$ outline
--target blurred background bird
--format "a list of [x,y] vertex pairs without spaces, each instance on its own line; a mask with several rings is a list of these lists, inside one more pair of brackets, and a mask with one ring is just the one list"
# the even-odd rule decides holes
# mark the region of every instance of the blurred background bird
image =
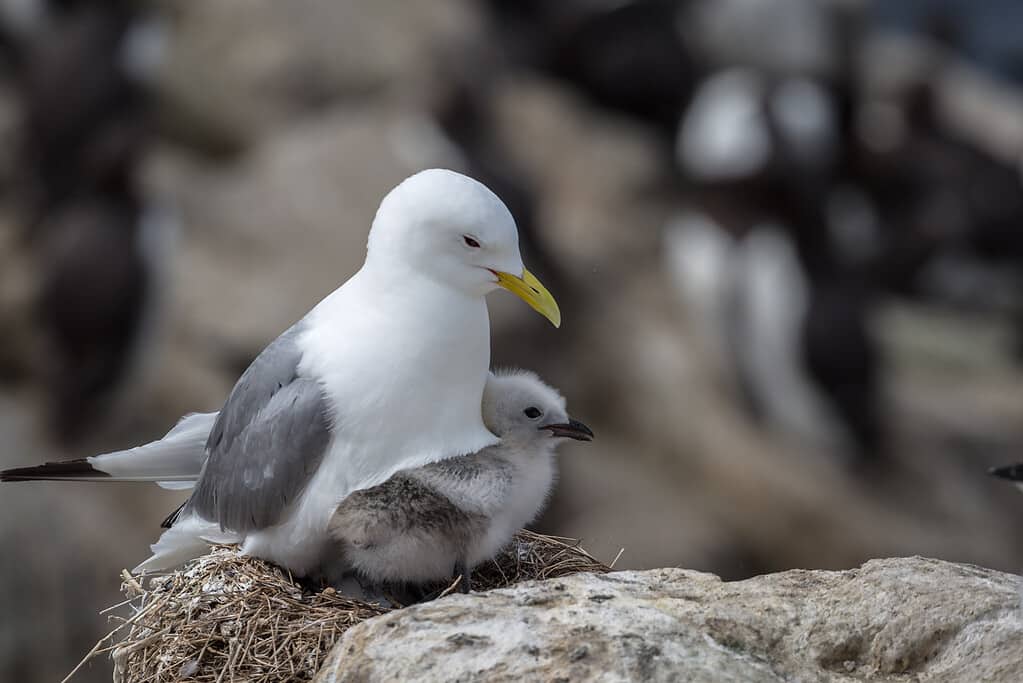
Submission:
[[[519,223],[523,255],[563,306],[562,330],[547,330],[511,300],[492,302],[493,363],[536,368],[601,435],[580,458],[562,457],[562,475],[537,530],[582,538],[584,547],[608,561],[625,545],[618,567],[686,566],[734,578],[795,567],[849,567],[875,556],[922,554],[1015,571],[1023,564],[1018,495],[984,472],[1018,459],[1023,442],[1023,194],[1019,179],[1023,146],[1023,10],[1013,0],[630,0],[373,2],[1,0],[0,9],[0,424],[3,469],[90,455],[156,439],[185,411],[217,409],[238,375],[269,341],[359,266],[377,199],[414,170],[441,165],[481,178],[505,200]],[[97,610],[118,600],[116,572],[137,563],[165,515],[184,495],[142,487],[39,484],[4,489],[0,541],[20,551],[0,557],[0,680],[60,680],[107,626]],[[94,665],[81,678],[105,680],[109,673]]]
[[150,80],[161,56],[159,25],[135,2],[22,1],[8,3],[8,49],[13,85],[22,105],[20,151],[16,154],[12,201],[39,280],[34,305],[44,360],[40,365],[54,434],[67,442],[86,435],[87,425],[100,419],[133,362],[146,320],[158,309],[155,294],[160,266],[160,231],[167,229],[140,184],[140,164],[151,138]]
[[1018,463],[1013,465],[999,467],[989,470],[989,474],[1006,480],[1014,483],[1016,487],[1023,491],[1023,463]]

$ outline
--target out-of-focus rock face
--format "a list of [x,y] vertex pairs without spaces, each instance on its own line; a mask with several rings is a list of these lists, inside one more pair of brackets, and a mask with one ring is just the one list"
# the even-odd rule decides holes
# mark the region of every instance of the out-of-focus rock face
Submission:
[[[121,600],[115,572],[141,561],[163,514],[180,504],[181,495],[150,487],[96,487],[88,485],[34,483],[18,486],[5,485],[0,492],[3,507],[0,516],[0,641],[0,681],[60,681],[111,626],[99,611]],[[0,455],[0,468],[88,454],[90,445],[69,454],[45,440],[39,418],[30,413],[27,392],[0,393],[0,430],[4,445]],[[110,681],[109,667],[101,664],[80,672],[75,681]],[[114,443],[106,441],[94,451],[109,449]]]
[[378,201],[391,188],[418,168],[402,158],[402,133],[407,127],[400,111],[369,107],[318,117],[267,139],[230,167],[199,165],[184,159],[169,159],[152,170],[153,182],[178,202],[186,231],[176,269],[184,323],[200,330],[255,344],[254,353],[355,272],[365,257],[366,238]]
[[[867,487],[827,451],[767,431],[745,416],[738,390],[719,369],[725,342],[710,347],[661,264],[666,256],[659,231],[671,213],[674,201],[663,177],[669,160],[652,133],[632,120],[590,106],[581,97],[554,81],[520,72],[493,84],[495,134],[510,162],[535,183],[538,209],[538,241],[565,272],[571,288],[555,290],[566,318],[561,330],[534,325],[533,314],[510,297],[490,296],[489,306],[515,324],[493,326],[494,363],[531,367],[564,392],[573,413],[599,426],[597,440],[581,451],[568,444],[559,459],[562,475],[550,508],[538,528],[581,538],[596,556],[609,560],[624,545],[623,569],[679,564],[737,577],[796,566],[833,568],[854,566],[869,557],[915,554],[960,558],[991,566],[1013,569],[1019,546],[1012,528],[1019,500],[978,474],[984,464],[970,465],[973,474],[965,472],[942,433],[951,421],[919,414],[921,403],[940,404],[961,417],[962,432],[996,441],[1022,407],[1018,369],[946,380],[935,372],[904,373],[897,358],[890,370],[897,458],[905,472],[878,472],[881,485]],[[962,330],[976,346],[976,324]],[[963,383],[955,392],[941,386],[945,380]],[[979,416],[998,414],[999,428]],[[962,401],[966,391],[990,395]]]
[[575,576],[475,595],[450,597],[369,620],[345,633],[316,679],[318,683],[373,680],[442,680],[847,681],[1008,681],[1023,680],[1023,613],[1020,608],[1019,577],[973,566],[920,558],[873,560],[858,569],[840,572],[797,570],[728,583],[711,574],[672,569]]
[[544,229],[538,237],[560,265],[581,281],[596,285],[595,268],[600,276],[629,274],[638,262],[648,262],[657,251],[657,231],[670,210],[653,192],[662,182],[669,157],[658,147],[658,139],[651,131],[621,116],[594,109],[577,95],[542,78],[517,75],[496,86],[493,106],[497,134],[510,159],[533,180],[539,192],[540,216]]
[[373,3],[326,0],[302,0],[282,4],[271,0],[228,0],[171,5],[178,19],[168,61],[160,88],[187,113],[213,119],[230,128],[230,134],[246,139],[330,103],[384,93],[402,96],[429,76],[437,47],[476,34],[482,26],[475,6],[462,0],[445,0],[427,3],[407,3],[400,0],[385,0]]

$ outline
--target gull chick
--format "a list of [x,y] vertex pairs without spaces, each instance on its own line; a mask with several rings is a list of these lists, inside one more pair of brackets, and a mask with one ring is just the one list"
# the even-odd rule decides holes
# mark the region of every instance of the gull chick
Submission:
[[482,409],[485,425],[500,438],[500,443],[471,454],[401,471],[380,485],[352,493],[337,507],[328,527],[328,536],[338,544],[338,565],[373,583],[406,583],[415,584],[461,576],[460,590],[468,592],[471,569],[494,555],[509,542],[515,532],[533,520],[542,509],[555,479],[554,451],[566,438],[588,441],[594,437],[589,427],[568,417],[564,398],[530,371],[514,370],[491,374],[484,391]]

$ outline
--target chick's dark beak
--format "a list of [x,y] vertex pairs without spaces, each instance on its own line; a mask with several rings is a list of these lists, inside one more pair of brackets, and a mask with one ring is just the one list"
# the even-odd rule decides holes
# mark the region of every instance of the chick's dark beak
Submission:
[[570,418],[567,423],[562,423],[546,425],[539,428],[548,430],[556,437],[569,438],[582,441],[589,441],[593,440],[594,436],[593,432],[583,423]]

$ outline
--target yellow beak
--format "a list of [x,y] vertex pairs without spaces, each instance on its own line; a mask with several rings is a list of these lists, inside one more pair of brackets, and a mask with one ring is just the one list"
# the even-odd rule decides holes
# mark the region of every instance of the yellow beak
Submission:
[[561,325],[561,314],[557,303],[551,294],[533,274],[524,268],[522,277],[499,271],[492,271],[497,277],[499,286],[511,292],[522,299],[534,309],[550,321],[557,329]]

